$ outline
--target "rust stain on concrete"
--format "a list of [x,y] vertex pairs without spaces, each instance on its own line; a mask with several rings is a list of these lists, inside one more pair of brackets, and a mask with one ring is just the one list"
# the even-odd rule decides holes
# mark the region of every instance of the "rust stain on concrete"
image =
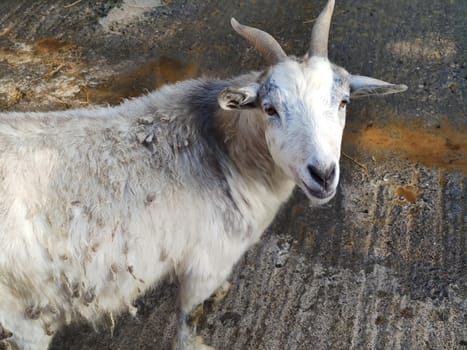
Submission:
[[[42,98],[46,95],[59,104],[46,109],[64,109],[89,105],[104,104],[115,105],[121,103],[124,99],[139,96],[152,91],[163,85],[195,77],[198,72],[199,65],[195,63],[184,63],[176,59],[165,57],[144,61],[126,70],[116,72],[117,68],[107,65],[105,74],[97,78],[97,83],[91,83],[83,72],[93,65],[82,57],[81,49],[73,43],[54,37],[45,37],[31,43],[19,42],[12,42],[11,47],[0,48],[0,61],[4,61],[10,67],[19,72],[25,69],[29,70],[33,69],[37,76],[22,82],[15,82],[4,80],[0,90],[0,109],[7,109],[17,104],[26,96],[30,99]],[[112,76],[107,73],[115,71]]]
[[78,46],[60,39],[51,37],[53,38],[43,38],[32,43],[16,42],[14,48],[0,48],[0,59],[5,61],[10,65],[15,67],[29,63],[38,64],[45,64],[50,65],[60,63],[72,63],[69,61],[77,61],[80,57],[80,51]]
[[71,49],[75,49],[78,47],[66,41],[65,41],[58,38],[52,37],[50,38],[46,38],[39,40],[34,43],[34,49],[41,52],[52,52],[63,51]]
[[371,126],[363,130],[346,133],[344,140],[346,143],[355,144],[383,156],[389,152],[422,164],[429,167],[436,167],[454,171],[460,171],[467,174],[467,128],[455,128],[449,124],[448,120],[444,120],[435,128],[431,128],[413,123],[408,123],[400,121],[393,121],[382,127]]
[[407,186],[403,186],[399,187],[395,190],[396,196],[400,199],[408,201],[410,203],[415,203],[417,200],[418,196],[418,192],[416,188],[413,186],[409,185]]
[[149,92],[163,85],[195,77],[198,71],[198,66],[196,63],[184,64],[174,59],[166,57],[144,63],[128,71],[110,78],[108,81],[96,87],[87,87],[83,89],[86,99],[92,104],[108,103],[112,105],[121,103],[123,99],[139,96]]

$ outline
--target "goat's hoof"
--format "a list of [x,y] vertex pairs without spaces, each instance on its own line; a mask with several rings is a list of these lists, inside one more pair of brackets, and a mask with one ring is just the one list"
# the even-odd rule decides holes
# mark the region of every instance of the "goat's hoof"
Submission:
[[174,342],[173,348],[171,349],[176,350],[214,350],[216,349],[205,344],[204,343],[204,339],[200,336],[193,336],[187,341],[189,342],[183,342],[180,346],[180,342],[178,346]]
[[225,299],[230,290],[232,285],[229,281],[225,281],[215,292],[212,298],[215,303],[219,303]]
[[200,336],[196,336],[191,343],[190,346],[187,350],[215,350],[214,348],[204,344],[204,339]]

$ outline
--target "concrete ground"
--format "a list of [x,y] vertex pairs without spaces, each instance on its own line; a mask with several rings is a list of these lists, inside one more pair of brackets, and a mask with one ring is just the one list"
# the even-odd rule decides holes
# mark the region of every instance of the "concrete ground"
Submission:
[[[237,265],[230,279],[232,286],[224,301],[206,303],[199,330],[208,344],[225,349],[467,349],[466,199],[467,149],[466,93],[467,89],[467,3],[463,0],[438,1],[434,0],[337,0],[331,35],[330,58],[350,71],[408,85],[408,92],[388,97],[354,101],[350,104],[343,148],[341,184],[336,198],[323,208],[310,208],[304,195],[297,191],[259,243]],[[313,20],[324,4],[322,0],[188,1],[87,1],[50,1],[2,0],[0,4],[0,110],[55,110],[107,103],[116,104],[126,97],[137,96],[168,82],[198,76],[228,77],[241,72],[262,67],[261,59],[229,26],[230,16],[273,33],[288,53],[303,54],[306,50]],[[113,335],[104,323],[96,333],[91,326],[83,324],[72,325],[56,336],[51,349],[168,349],[175,327],[176,284],[167,282],[136,302],[138,316],[123,315],[117,319]]]

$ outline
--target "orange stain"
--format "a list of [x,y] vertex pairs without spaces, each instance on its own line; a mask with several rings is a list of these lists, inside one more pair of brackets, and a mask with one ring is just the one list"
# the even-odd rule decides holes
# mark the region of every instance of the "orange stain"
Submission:
[[34,43],[34,48],[36,51],[47,52],[53,52],[75,48],[76,48],[76,46],[70,43],[57,38],[44,38]]
[[93,104],[109,103],[113,105],[121,103],[124,98],[136,97],[153,90],[165,84],[172,83],[186,79],[192,78],[197,75],[198,68],[198,64],[183,64],[176,60],[166,57],[162,57],[161,59],[148,62],[131,69],[125,73],[117,75],[106,82],[96,87],[86,87],[84,92],[88,100]]
[[418,195],[416,188],[412,186],[405,186],[403,187],[398,187],[395,191],[398,198],[407,200],[410,203],[414,203],[417,201]]
[[356,132],[347,132],[344,138],[345,143],[354,144],[374,152],[378,152],[382,154],[389,152],[394,153],[429,167],[437,167],[467,173],[467,128],[454,128],[445,122],[438,128],[428,128],[423,126],[402,124],[402,122],[394,121],[382,127],[372,127]]

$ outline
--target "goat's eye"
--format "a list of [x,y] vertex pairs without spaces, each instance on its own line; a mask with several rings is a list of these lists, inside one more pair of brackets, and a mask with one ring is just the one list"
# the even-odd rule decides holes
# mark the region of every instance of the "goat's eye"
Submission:
[[276,109],[275,108],[271,106],[268,106],[264,108],[264,111],[267,115],[272,116],[276,115],[277,113]]
[[349,100],[348,99],[344,99],[340,101],[339,107],[340,109],[344,109],[349,102]]

